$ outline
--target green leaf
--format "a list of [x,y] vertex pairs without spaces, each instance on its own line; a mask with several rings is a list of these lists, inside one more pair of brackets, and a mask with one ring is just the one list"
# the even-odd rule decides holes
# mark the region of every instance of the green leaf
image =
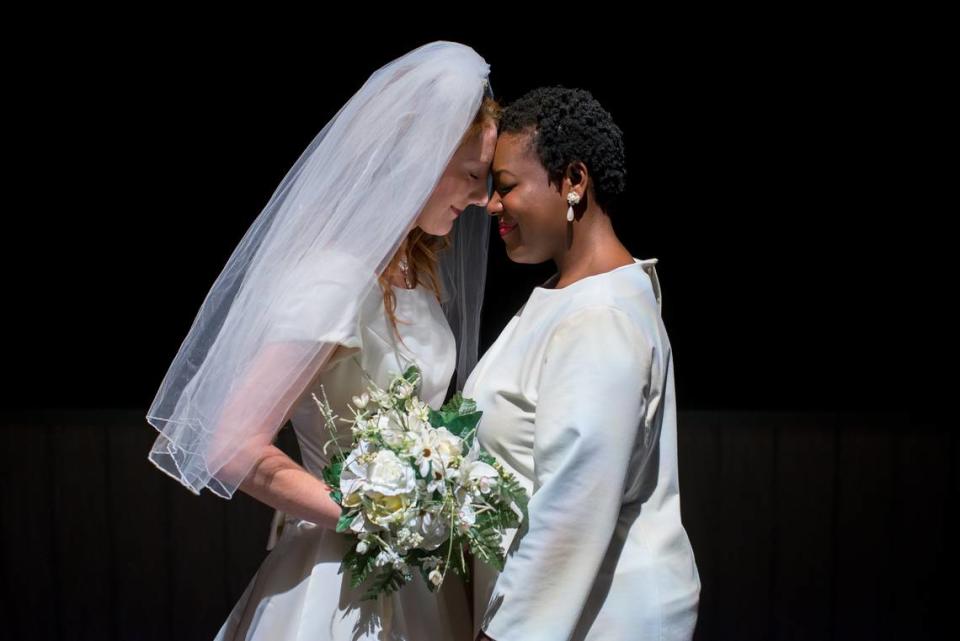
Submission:
[[322,478],[330,487],[335,488],[339,487],[344,460],[343,455],[338,453],[333,458],[329,464],[322,469]]
[[450,432],[461,437],[464,433],[474,429],[482,416],[482,412],[473,412],[473,413],[454,416],[444,425]]
[[[375,559],[378,554],[374,551],[369,551],[364,555],[360,555],[356,554],[354,559],[350,566],[351,576],[351,586],[355,588],[359,587],[367,578],[371,572],[375,569]],[[372,548],[372,550],[377,550],[380,548]]]
[[443,415],[430,407],[428,415],[429,421],[432,427],[437,428],[445,426],[445,421]]
[[462,415],[472,414],[477,412],[477,407],[476,402],[472,399],[466,398],[462,398],[462,401],[457,411]]
[[501,547],[502,536],[495,521],[491,519],[482,520],[478,518],[477,523],[466,532],[466,536],[471,551],[476,558],[500,571],[504,570],[505,557]]
[[355,514],[345,512],[339,517],[338,522],[336,526],[336,532],[341,533],[349,530],[350,525],[355,517]]
[[462,392],[458,391],[439,409],[443,413],[457,414],[460,406],[463,401]]
[[417,365],[411,365],[404,371],[402,375],[408,382],[415,383],[421,379],[421,372]]
[[[498,483],[498,493],[506,500],[516,503],[523,515],[525,521],[528,517],[528,508],[529,496],[526,490],[517,480],[515,476],[501,469],[501,478]],[[507,507],[508,516],[512,517],[511,522],[518,520],[515,514]],[[513,524],[507,527],[515,527]]]
[[404,575],[398,570],[391,566],[383,569],[374,579],[373,582],[361,598],[361,600],[372,600],[377,598],[381,594],[388,594],[399,590],[406,582]]

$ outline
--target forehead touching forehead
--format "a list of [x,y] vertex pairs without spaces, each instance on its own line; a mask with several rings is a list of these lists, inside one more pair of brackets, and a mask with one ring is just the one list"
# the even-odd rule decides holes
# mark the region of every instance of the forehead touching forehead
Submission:
[[495,125],[489,124],[484,126],[478,131],[469,136],[463,143],[458,150],[458,154],[464,162],[480,166],[489,166],[493,159],[496,145],[497,134]]

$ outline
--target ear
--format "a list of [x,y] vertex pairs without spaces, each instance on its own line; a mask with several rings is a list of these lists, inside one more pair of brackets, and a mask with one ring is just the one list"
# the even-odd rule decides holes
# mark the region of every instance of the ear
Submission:
[[590,184],[590,174],[585,164],[581,161],[574,161],[567,166],[564,177],[565,187],[567,191],[575,188],[580,194],[585,195]]

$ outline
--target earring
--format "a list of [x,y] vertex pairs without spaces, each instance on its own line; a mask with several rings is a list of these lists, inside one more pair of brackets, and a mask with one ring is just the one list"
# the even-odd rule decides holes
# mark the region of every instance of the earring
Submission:
[[581,198],[577,192],[570,190],[572,191],[568,192],[567,199],[569,206],[567,212],[567,221],[571,223],[574,219],[574,214],[573,205],[578,204]]

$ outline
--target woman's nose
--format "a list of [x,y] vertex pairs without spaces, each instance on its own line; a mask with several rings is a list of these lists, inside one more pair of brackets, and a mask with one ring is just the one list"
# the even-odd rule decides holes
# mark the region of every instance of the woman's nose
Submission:
[[474,204],[480,207],[486,207],[489,201],[489,196],[487,188],[485,184],[478,189],[474,195],[473,204]]
[[481,207],[487,207],[490,199],[488,195],[484,192],[475,202],[475,204]]
[[489,214],[494,216],[499,214],[501,209],[501,203],[499,194],[495,191],[488,201],[486,208]]

